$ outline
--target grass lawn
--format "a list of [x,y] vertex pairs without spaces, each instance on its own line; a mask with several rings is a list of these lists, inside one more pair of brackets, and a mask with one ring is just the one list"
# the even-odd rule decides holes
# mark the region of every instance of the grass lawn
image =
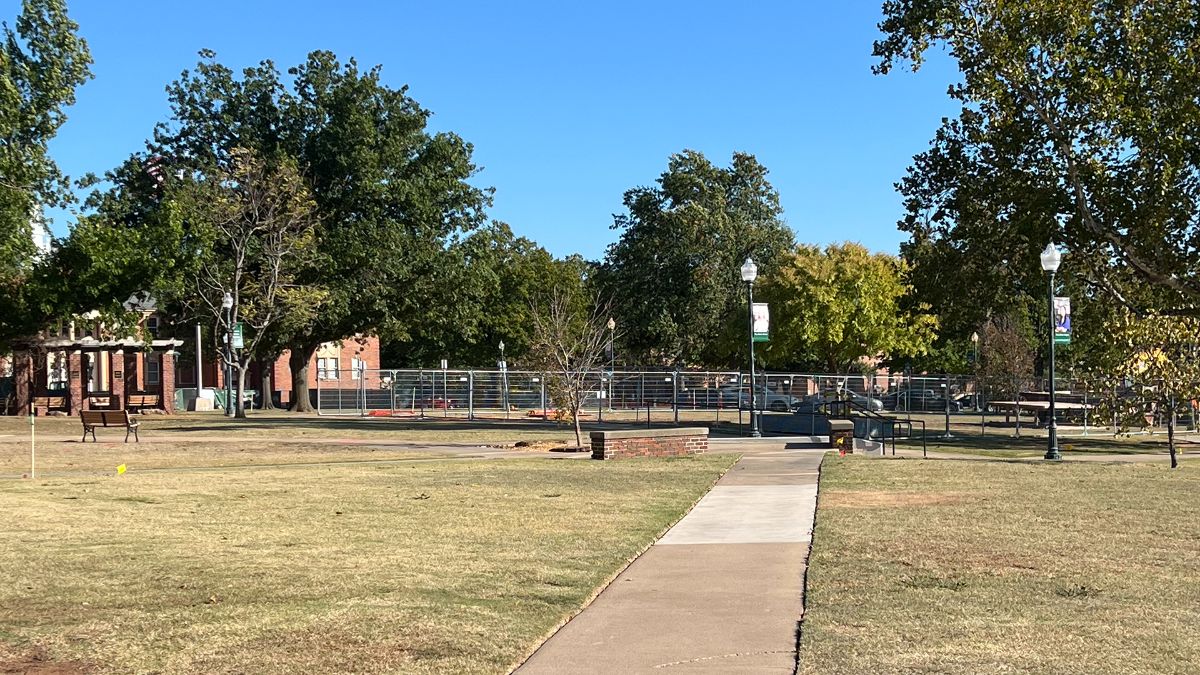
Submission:
[[[1047,441],[1045,437],[1024,437],[1019,438],[996,436],[957,436],[951,439],[928,438],[928,451],[999,457],[1041,457],[1045,454]],[[1165,463],[1168,450],[1166,437],[1156,435],[1122,436],[1096,435],[1087,437],[1059,438],[1059,447],[1064,456],[1098,454],[1132,455],[1137,454],[1161,454]],[[1177,439],[1177,450],[1183,456],[1200,454],[1200,447],[1196,443],[1196,435],[1181,435]],[[920,443],[901,443],[897,446],[920,449]]]
[[[443,411],[430,411],[426,419],[347,416],[326,416],[255,410],[245,419],[229,419],[219,412],[189,412],[172,415],[134,415],[141,425],[142,439],[169,439],[173,441],[240,439],[311,441],[375,441],[425,443],[474,444],[511,443],[518,440],[574,443],[573,427],[567,423],[527,416],[525,411],[514,411],[507,420],[501,412],[494,411],[471,421],[464,412],[454,409],[449,417],[442,417]],[[49,416],[35,418],[38,437],[80,440],[83,426],[77,416]],[[583,420],[583,431],[610,428],[645,428],[645,414],[623,411],[617,414],[607,413],[601,425],[593,415]],[[29,418],[0,415],[0,443],[22,441],[28,444]],[[698,413],[683,411],[680,415],[681,422],[698,424],[715,419],[715,413]],[[672,411],[654,410],[653,423],[656,427],[674,427]],[[124,429],[97,430],[98,440],[124,441]],[[730,413],[725,410],[721,419],[730,420]]]
[[731,454],[688,458],[599,462],[549,459],[278,467],[233,470],[130,472],[122,476],[84,475],[0,482],[0,567],[6,579],[0,590],[0,672],[19,672],[27,665],[57,665],[64,672],[314,672],[501,673],[522,658],[628,560],[680,517],[736,458]]
[[873,460],[828,456],[824,462],[808,580],[807,611],[802,628],[800,673],[1195,673],[1200,662],[1200,485],[1200,461],[1187,460],[1174,472],[1162,464],[1066,463],[1056,465],[993,461]]

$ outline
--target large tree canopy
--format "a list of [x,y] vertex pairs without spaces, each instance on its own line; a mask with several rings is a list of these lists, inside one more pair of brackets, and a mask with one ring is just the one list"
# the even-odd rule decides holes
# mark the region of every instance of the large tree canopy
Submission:
[[961,68],[962,78],[949,92],[964,105],[959,118],[946,120],[930,151],[919,156],[901,188],[908,200],[908,215],[902,225],[912,233],[910,248],[929,258],[929,270],[939,268],[959,286],[993,294],[983,305],[997,305],[1012,291],[1006,265],[1037,271],[1035,252],[1052,239],[1066,245],[1070,272],[1090,287],[1140,312],[1148,308],[1183,314],[1200,314],[1200,224],[1197,220],[1200,179],[1200,8],[1193,0],[1096,1],[1092,0],[1033,0],[1017,3],[994,0],[894,0],[884,3],[883,38],[875,44],[879,72],[886,73],[900,62],[919,67],[928,48],[943,44]]
[[[155,209],[181,207],[170,198],[175,183],[194,181],[228,168],[236,148],[244,148],[270,163],[288,161],[296,164],[316,206],[316,251],[295,275],[295,284],[322,289],[322,306],[305,322],[282,322],[292,334],[278,343],[293,350],[293,399],[304,406],[308,401],[303,370],[320,343],[368,332],[400,340],[425,322],[425,314],[439,309],[428,300],[441,281],[446,246],[481,222],[491,193],[467,182],[475,174],[470,145],[454,134],[427,131],[428,113],[406,91],[383,84],[379,67],[362,71],[353,60],[342,64],[331,53],[317,51],[284,79],[269,60],[238,74],[217,62],[213,53],[203,51],[200,63],[167,88],[172,117],[156,127],[148,161],[161,188],[137,190],[147,172],[118,172],[108,176],[115,184],[102,211],[112,219],[147,223]],[[179,214],[187,229],[188,213]]]
[[656,186],[630,189],[623,198],[627,213],[615,216],[614,229],[621,231],[620,239],[609,248],[602,269],[601,281],[605,296],[612,298],[627,348],[649,362],[667,365],[734,364],[744,322],[744,293],[738,272],[746,256],[754,257],[764,275],[774,270],[778,257],[792,245],[793,234],[783,221],[778,193],[767,180],[767,170],[751,154],[735,153],[728,168],[717,167],[697,151],[686,151],[672,156]]
[[68,16],[64,0],[25,0],[14,26],[3,23],[3,42],[0,46],[0,348],[10,340],[40,328],[42,322],[54,313],[50,294],[38,294],[29,287],[34,274],[36,251],[32,237],[32,226],[43,206],[61,205],[70,199],[67,181],[48,153],[48,144],[66,119],[64,109],[75,102],[75,89],[90,77],[91,58],[85,41],[77,35],[78,27]]
[[924,306],[911,311],[904,308],[910,289],[905,278],[906,268],[901,260],[886,254],[873,254],[860,244],[847,243],[821,248],[803,245],[783,257],[777,271],[764,279],[761,297],[770,303],[773,327],[767,354],[774,367],[818,366],[829,372],[848,372],[861,363],[874,363],[876,359],[921,355],[927,351],[935,333],[937,322]]
[[527,354],[533,341],[534,305],[546,305],[554,288],[564,297],[577,298],[584,296],[584,287],[590,278],[590,265],[576,255],[560,260],[528,238],[515,236],[508,224],[497,222],[473,232],[447,249],[438,270],[438,282],[424,298],[436,311],[424,314],[423,321],[404,339],[391,342],[385,350],[385,361],[391,365],[410,367],[431,367],[443,358],[458,366],[494,367],[499,357],[498,343],[504,340],[513,367],[525,367]]

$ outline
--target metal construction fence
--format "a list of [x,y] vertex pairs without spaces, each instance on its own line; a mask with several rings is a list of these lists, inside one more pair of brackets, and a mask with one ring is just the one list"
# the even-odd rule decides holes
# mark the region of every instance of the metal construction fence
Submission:
[[[313,394],[318,412],[327,416],[416,417],[454,417],[482,419],[553,418],[554,407],[546,373],[523,370],[398,370],[345,370],[321,373]],[[970,413],[1008,414],[1018,420],[1024,415],[1032,425],[1043,421],[1049,398],[1041,381],[1028,382],[1020,396],[998,395],[966,375],[832,375],[761,372],[755,376],[754,407],[771,413],[811,412],[828,400],[849,400],[868,410],[886,413],[937,413],[949,417]],[[620,370],[596,372],[588,377],[582,413],[591,419],[675,423],[702,420],[740,420],[750,409],[750,376],[740,371],[704,371]],[[1087,418],[1098,397],[1076,382],[1062,379],[1056,381],[1061,416],[1098,426],[1097,420]]]

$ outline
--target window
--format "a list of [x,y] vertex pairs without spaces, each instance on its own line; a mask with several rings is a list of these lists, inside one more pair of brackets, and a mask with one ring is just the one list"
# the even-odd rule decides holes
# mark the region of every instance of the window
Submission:
[[149,316],[146,321],[146,329],[149,334],[154,337],[157,337],[159,329],[159,319],[155,316]]
[[363,372],[366,368],[366,362],[357,357],[352,357],[352,378],[358,381],[361,377]]
[[325,380],[337,380],[340,376],[339,359],[335,358],[324,357],[317,360],[318,379]]
[[145,355],[145,384],[147,386],[160,384],[160,355],[153,353]]

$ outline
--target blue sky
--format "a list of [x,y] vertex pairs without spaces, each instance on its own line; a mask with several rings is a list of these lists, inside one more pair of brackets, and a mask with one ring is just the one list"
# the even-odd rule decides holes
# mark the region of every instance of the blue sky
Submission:
[[[107,170],[141,147],[156,122],[167,118],[164,86],[196,62],[199,48],[213,48],[222,62],[237,69],[270,58],[284,71],[314,49],[327,49],[365,65],[381,64],[388,85],[410,84],[410,95],[434,113],[434,129],[455,131],[473,144],[481,171],[475,183],[497,188],[492,216],[559,255],[578,253],[597,259],[618,234],[609,228],[626,189],[654,182],[672,153],[691,147],[724,166],[734,151],[752,152],[771,171],[770,179],[781,194],[786,219],[801,242],[858,241],[874,249],[894,252],[903,235],[894,228],[902,207],[893,187],[914,154],[923,150],[943,117],[957,110],[944,92],[956,73],[946,59],[936,59],[919,73],[896,71],[885,77],[872,75],[870,54],[880,14],[880,0],[837,2],[600,2],[344,2],[310,1],[100,2],[75,0],[69,8],[93,51],[95,78],[82,87],[51,152],[70,176]],[[11,22],[20,3],[8,0],[0,16]],[[61,234],[70,218],[56,213],[55,231]]]

